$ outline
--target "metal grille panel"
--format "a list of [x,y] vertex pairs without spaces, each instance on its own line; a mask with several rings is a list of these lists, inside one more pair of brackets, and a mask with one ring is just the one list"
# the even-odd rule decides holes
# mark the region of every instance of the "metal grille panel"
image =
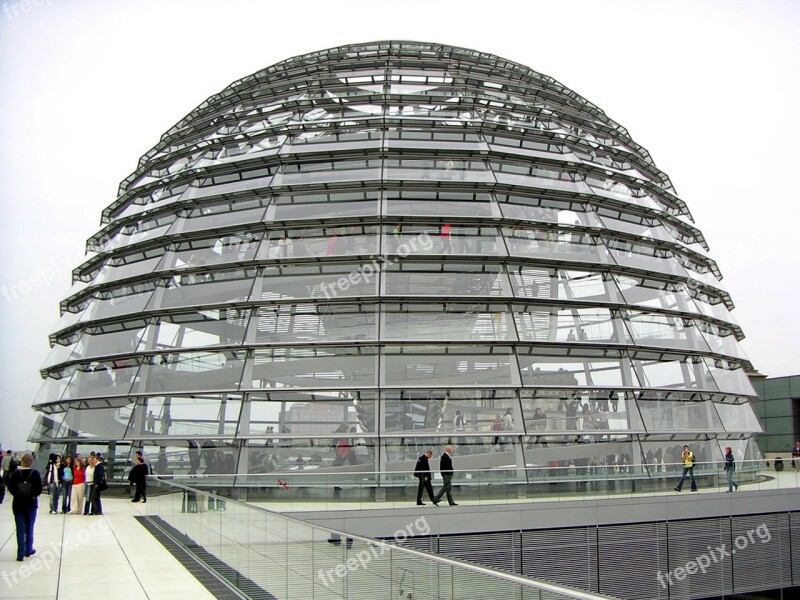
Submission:
[[597,535],[595,527],[583,527],[541,531],[522,531],[522,574],[530,577],[554,582],[596,592],[598,579]]

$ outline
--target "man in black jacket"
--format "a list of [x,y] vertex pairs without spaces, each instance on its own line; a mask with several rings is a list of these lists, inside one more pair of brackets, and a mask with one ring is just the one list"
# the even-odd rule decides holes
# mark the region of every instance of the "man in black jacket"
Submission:
[[129,482],[135,486],[135,495],[131,502],[146,502],[146,479],[149,472],[148,468],[144,461],[143,457],[137,453],[135,459],[136,463],[132,468],[129,474]]
[[443,495],[447,495],[448,502],[450,506],[457,506],[452,497],[451,490],[451,483],[453,475],[452,450],[452,446],[446,446],[443,454],[440,459],[440,470],[443,480],[443,487],[432,501],[437,506]]
[[102,511],[101,494],[106,484],[105,466],[101,454],[95,454],[95,465],[92,490],[90,515],[103,515]]
[[426,490],[431,501],[435,503],[431,479],[431,472],[429,464],[429,460],[432,456],[432,451],[427,449],[418,459],[415,468],[414,476],[419,479],[417,498],[417,505],[425,505],[422,501],[422,496],[423,490]]

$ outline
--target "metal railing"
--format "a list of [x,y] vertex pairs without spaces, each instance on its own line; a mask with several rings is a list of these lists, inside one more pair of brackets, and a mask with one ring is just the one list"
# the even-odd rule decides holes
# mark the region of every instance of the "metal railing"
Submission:
[[[505,600],[602,600],[610,597],[524,577],[345,532],[319,527],[292,517],[154,476],[149,482],[147,517],[151,523],[174,541],[242,598],[314,599],[371,598],[411,600],[501,598]],[[405,530],[396,532],[395,541],[430,533],[430,526],[423,515],[410,520]]]
[[[519,468],[515,465],[483,469],[459,470],[456,456],[456,470],[453,480],[454,495],[460,500],[482,503],[507,503],[525,501],[585,500],[628,496],[673,494],[682,473],[683,464],[597,466],[588,464],[563,467],[533,467]],[[223,490],[251,501],[289,503],[312,503],[320,505],[349,503],[358,507],[377,506],[381,507],[406,506],[415,502],[418,481],[410,471],[387,472],[363,471],[351,466],[333,470],[305,465],[297,469],[251,474],[189,474],[158,475],[162,479],[209,491]],[[800,488],[800,469],[793,469],[787,461],[783,471],[777,472],[771,461],[769,466],[762,460],[738,461],[734,478],[740,491]],[[699,491],[726,492],[728,488],[726,474],[720,462],[696,463],[694,473]],[[434,471],[433,486],[435,491],[441,482],[439,474]],[[683,487],[684,492],[692,491],[688,476]]]

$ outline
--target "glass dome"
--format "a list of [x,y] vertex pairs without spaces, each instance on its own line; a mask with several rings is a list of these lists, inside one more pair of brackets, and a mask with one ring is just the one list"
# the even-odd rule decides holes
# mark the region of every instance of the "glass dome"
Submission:
[[[163,135],[102,214],[102,228],[88,240],[88,259],[74,270],[75,287],[66,299],[42,372],[45,382],[33,406],[41,413],[30,439],[51,448],[105,447],[121,463],[134,448],[145,447],[162,472],[258,474],[313,466],[318,473],[408,471],[421,451],[451,443],[459,457],[458,469],[502,470],[521,482],[532,476],[525,467],[559,464],[620,466],[654,477],[675,447],[691,442],[700,461],[721,456],[721,447],[732,445],[744,459],[756,451],[752,436],[761,430],[748,401],[756,396],[745,373],[752,368],[738,344],[744,334],[729,312],[734,307],[704,239],[669,179],[626,131],[595,106],[553,79],[502,58],[466,49],[417,42],[383,42],[340,47],[293,58],[243,78],[203,103]],[[336,449],[342,438],[350,443],[347,454]]]

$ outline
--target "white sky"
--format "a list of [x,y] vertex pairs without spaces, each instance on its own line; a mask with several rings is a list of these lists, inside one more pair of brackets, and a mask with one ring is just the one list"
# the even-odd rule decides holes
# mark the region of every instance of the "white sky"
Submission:
[[37,371],[49,352],[47,337],[58,318],[58,304],[70,286],[70,271],[84,259],[85,240],[98,229],[101,210],[114,200],[118,186],[165,131],[206,98],[248,74],[298,54],[350,43],[395,39],[437,42],[490,52],[551,76],[603,109],[651,153],[657,165],[668,173],[707,239],[737,307],[734,314],[748,337],[742,344],[756,368],[772,377],[800,373],[798,309],[798,241],[800,225],[795,177],[800,136],[800,1],[600,1],[373,1],[139,0],[34,0],[25,13],[19,1],[4,0],[0,18],[0,178],[0,445],[22,448],[35,418],[30,406],[42,382]]

